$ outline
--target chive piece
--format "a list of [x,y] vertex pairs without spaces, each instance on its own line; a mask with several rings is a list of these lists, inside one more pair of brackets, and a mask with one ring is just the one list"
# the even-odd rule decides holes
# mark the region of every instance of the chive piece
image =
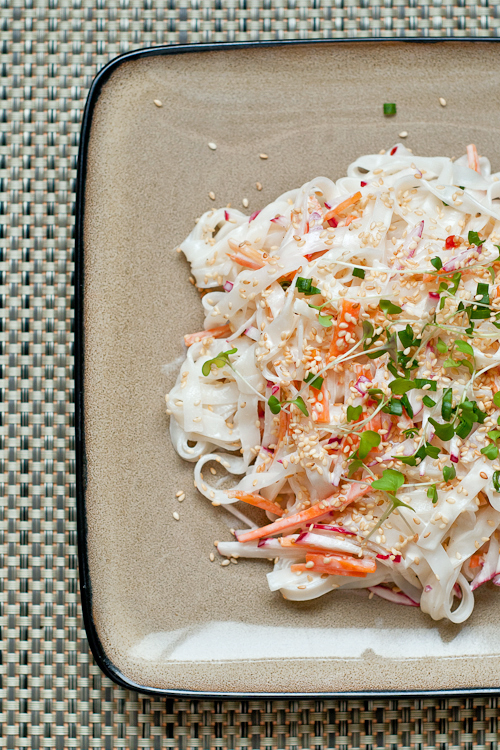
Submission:
[[392,116],[396,114],[396,104],[394,103],[384,103],[383,106],[383,112],[385,116]]
[[308,383],[312,387],[318,390],[321,390],[324,378],[320,376],[315,375],[315,374],[311,372],[304,378],[304,382]]
[[499,472],[498,470],[493,473],[492,480],[494,488],[496,492],[500,492],[500,470]]
[[452,389],[448,388],[443,392],[441,414],[444,420],[448,422],[450,421],[452,413]]
[[434,400],[427,396],[424,396],[422,400],[425,406],[429,408],[435,407],[436,403]]
[[359,278],[364,279],[365,277],[365,270],[360,268],[354,268],[352,272],[352,275]]

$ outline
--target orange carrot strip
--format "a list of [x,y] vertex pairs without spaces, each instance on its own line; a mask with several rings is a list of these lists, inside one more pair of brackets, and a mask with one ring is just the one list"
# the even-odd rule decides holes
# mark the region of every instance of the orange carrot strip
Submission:
[[251,541],[267,536],[274,535],[289,529],[295,528],[326,514],[330,508],[338,507],[340,504],[336,495],[333,495],[307,509],[276,521],[263,527],[251,530],[238,536],[238,541],[242,542]]
[[[312,401],[312,412],[314,421],[320,423],[330,423],[329,402],[329,394],[326,387],[326,381],[323,381],[322,386],[320,390],[311,387]],[[322,393],[322,400],[319,399],[319,394]],[[318,415],[314,418],[315,413]]]
[[483,561],[484,560],[483,555],[477,554],[473,554],[470,559],[470,568],[472,569],[480,567]]
[[236,254],[227,253],[228,257],[235,262],[242,266],[253,270],[257,270],[261,268],[265,265],[264,261],[260,262],[247,257],[242,253],[240,252]]
[[[344,330],[352,334],[355,328],[356,323],[351,320],[352,317],[357,321],[359,317],[361,309],[359,304],[348,300],[342,300],[342,304],[341,309],[338,315],[337,322],[333,332],[332,342],[330,348],[328,358],[332,359],[338,356],[344,352],[346,348],[346,345],[343,338],[339,340],[338,336],[341,330],[339,325],[344,322],[348,327]],[[349,315],[349,320],[345,320],[347,315]]]
[[333,218],[341,213],[349,207],[354,204],[358,202],[361,198],[361,193],[357,191],[354,195],[348,198],[327,212],[324,216],[322,221],[327,221]]
[[318,258],[322,256],[329,251],[330,248],[326,248],[323,250],[321,250],[314,253],[307,254],[303,257],[310,261]]
[[[376,572],[376,562],[372,559],[355,558],[348,555],[333,553],[320,554],[314,553],[306,554],[306,564],[295,564],[291,566],[291,572],[310,572],[325,573],[331,575],[344,575],[365,578],[368,573]],[[313,566],[305,567],[308,562],[314,562]]]
[[479,165],[479,159],[476,147],[473,143],[467,146],[468,167],[472,169],[479,173],[480,172]]
[[363,481],[367,483],[366,486],[360,484],[354,483],[350,485],[346,500],[351,503],[364,495],[370,491],[371,487],[371,482],[374,482],[373,478],[370,477]]
[[285,511],[278,504],[263,497],[256,493],[249,493],[237,490],[229,490],[226,494],[230,497],[234,497],[243,502],[270,512],[281,517]]
[[279,427],[276,446],[279,447],[279,446],[286,436],[289,424],[290,416],[289,412],[281,409],[280,413],[279,422]]
[[228,324],[221,326],[199,332],[184,335],[184,341],[187,347],[206,338],[212,337],[213,338],[221,338],[231,334],[231,329]]

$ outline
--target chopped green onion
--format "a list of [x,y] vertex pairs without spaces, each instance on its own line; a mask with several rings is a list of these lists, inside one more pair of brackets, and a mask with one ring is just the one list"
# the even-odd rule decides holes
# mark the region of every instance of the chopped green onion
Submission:
[[394,103],[384,103],[383,106],[383,112],[385,116],[392,116],[396,114],[396,104]]

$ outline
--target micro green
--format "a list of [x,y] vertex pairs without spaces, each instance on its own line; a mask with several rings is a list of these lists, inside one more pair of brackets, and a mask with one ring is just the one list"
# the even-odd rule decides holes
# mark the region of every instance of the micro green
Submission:
[[347,408],[347,422],[357,421],[360,417],[362,413],[363,409],[362,405],[355,407],[349,405]]
[[427,493],[427,497],[431,499],[432,503],[435,504],[438,502],[438,495],[436,485],[435,483],[428,488]]
[[357,457],[362,460],[366,459],[370,451],[374,448],[378,447],[381,441],[381,436],[376,432],[370,430],[366,430],[361,434],[360,443],[357,452]]
[[443,469],[443,479],[446,483],[447,482],[454,479],[456,476],[456,471],[454,466],[445,466]]
[[455,433],[454,427],[450,423],[445,424],[441,424],[432,418],[429,418],[429,422],[434,428],[435,433],[440,440],[447,441],[452,439]]
[[268,400],[268,404],[270,409],[273,414],[278,414],[281,410],[286,404],[292,404],[296,406],[305,416],[309,416],[309,414],[305,403],[301,396],[297,396],[296,398],[291,400],[279,401],[276,396],[271,396]]
[[229,356],[237,352],[237,348],[233,348],[231,349],[220,353],[213,358],[205,362],[202,367],[202,374],[205,376],[209,376],[211,372],[212,364],[219,368],[226,366],[231,366],[231,362],[229,360]]

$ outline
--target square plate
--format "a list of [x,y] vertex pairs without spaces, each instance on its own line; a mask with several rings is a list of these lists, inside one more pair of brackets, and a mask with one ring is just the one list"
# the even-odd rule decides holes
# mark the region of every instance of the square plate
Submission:
[[[96,658],[108,675],[127,687],[156,693],[258,695],[350,694],[492,690],[500,683],[500,595],[487,586],[477,592],[475,613],[465,624],[437,623],[415,609],[367,599],[366,592],[339,592],[311,602],[288,602],[267,589],[265,562],[249,560],[226,569],[208,559],[215,539],[229,539],[230,518],[210,506],[193,488],[192,465],[181,460],[171,447],[164,400],[183,358],[182,334],[199,329],[203,319],[198,294],[188,280],[188,265],[175,249],[192,228],[195,218],[212,206],[249,200],[249,214],[282,193],[323,173],[337,180],[357,156],[394,145],[401,130],[408,130],[407,145],[422,155],[460,155],[471,141],[500,169],[499,45],[491,42],[336,42],[158,48],[132,53],[113,61],[96,79],[85,110],[79,165],[77,235],[77,428],[81,591],[87,632]],[[381,108],[384,101],[397,102],[398,116],[384,119]],[[174,497],[180,488],[188,495],[181,506]]]

